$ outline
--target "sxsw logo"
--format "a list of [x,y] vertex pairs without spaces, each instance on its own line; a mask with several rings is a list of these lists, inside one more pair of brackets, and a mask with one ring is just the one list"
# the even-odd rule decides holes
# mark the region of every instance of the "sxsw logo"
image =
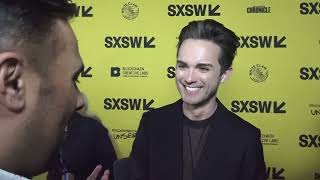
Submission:
[[300,68],[300,79],[305,80],[320,80],[320,67],[304,67]]
[[93,9],[92,6],[77,6],[76,8],[75,17],[93,17],[92,10]]
[[285,180],[284,171],[286,170],[283,168],[271,167],[267,167],[267,173],[266,171],[267,177],[267,179],[274,180]]
[[300,3],[300,14],[305,15],[320,14],[320,2],[304,2]]
[[309,148],[315,147],[316,148],[320,148],[320,135],[303,134],[299,136],[299,146],[300,146],[304,148],[308,147]]
[[175,78],[175,67],[173,66],[171,66],[167,68],[167,77],[170,78]]
[[150,106],[154,103],[154,100],[153,99],[149,100],[145,99],[138,98],[140,99],[132,98],[105,98],[104,101],[104,109],[107,110],[147,110],[154,109]]
[[231,111],[236,113],[240,112],[241,113],[286,113],[286,108],[285,110],[286,103],[282,101],[283,102],[273,101],[241,101],[235,100],[231,102]]
[[287,46],[285,42],[286,40],[286,36],[240,36],[239,40],[240,42],[240,48],[286,48]]
[[155,37],[139,36],[106,36],[105,39],[105,47],[108,48],[155,48],[156,46],[154,40],[155,42]]
[[168,7],[168,16],[220,16],[221,14],[222,13],[218,12],[220,5],[202,4],[170,4]]
[[81,70],[80,75],[82,78],[92,78],[92,72],[91,74],[92,67],[89,67],[85,68],[85,67]]

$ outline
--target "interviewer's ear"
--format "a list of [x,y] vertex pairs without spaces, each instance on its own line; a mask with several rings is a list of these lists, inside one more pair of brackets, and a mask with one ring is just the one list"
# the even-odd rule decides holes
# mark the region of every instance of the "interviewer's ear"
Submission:
[[220,83],[224,83],[227,79],[228,80],[232,73],[233,69],[231,67],[229,68],[222,74],[220,79]]
[[5,107],[9,110],[14,112],[18,112],[22,110],[23,109],[25,105],[24,88],[24,83],[21,77],[22,73],[22,58],[17,55],[16,53],[10,52],[3,52],[5,53],[0,53],[0,101],[1,105]]

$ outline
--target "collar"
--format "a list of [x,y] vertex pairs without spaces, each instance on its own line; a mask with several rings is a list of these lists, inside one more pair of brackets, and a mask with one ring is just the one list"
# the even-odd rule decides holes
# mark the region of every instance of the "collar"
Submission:
[[0,179],[3,180],[30,180],[26,178],[18,175],[13,174],[4,170],[0,169]]

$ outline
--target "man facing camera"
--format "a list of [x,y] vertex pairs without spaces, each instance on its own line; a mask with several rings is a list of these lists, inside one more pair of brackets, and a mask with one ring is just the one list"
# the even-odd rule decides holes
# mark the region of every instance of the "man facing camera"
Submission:
[[260,130],[228,110],[216,97],[219,85],[224,82],[230,77],[232,70],[231,66],[239,44],[236,34],[215,20],[209,20],[193,21],[183,28],[179,36],[177,52],[176,75],[176,85],[182,99],[174,103],[148,112],[143,115],[130,156],[132,164],[132,175],[135,180],[208,180],[216,179],[223,180],[266,180],[266,172],[262,146],[260,139]]
[[0,143],[0,180],[30,178],[46,170],[50,159],[63,137],[64,130],[72,114],[77,108],[81,107],[83,102],[76,84],[77,78],[83,66],[78,49],[75,35],[67,20],[74,15],[75,5],[66,0],[0,0]]

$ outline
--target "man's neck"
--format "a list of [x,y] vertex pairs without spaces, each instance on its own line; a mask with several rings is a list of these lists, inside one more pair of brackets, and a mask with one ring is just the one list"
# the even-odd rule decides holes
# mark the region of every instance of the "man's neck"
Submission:
[[199,121],[204,120],[210,117],[215,113],[217,106],[216,98],[211,99],[208,103],[200,105],[191,105],[183,102],[183,112],[185,116],[194,121]]

